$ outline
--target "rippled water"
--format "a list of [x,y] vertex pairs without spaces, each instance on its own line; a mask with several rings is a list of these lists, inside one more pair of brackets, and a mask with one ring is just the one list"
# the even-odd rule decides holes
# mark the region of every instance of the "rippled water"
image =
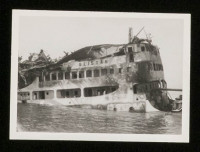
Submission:
[[164,112],[142,113],[119,112],[102,110],[92,109],[86,109],[70,107],[60,106],[51,106],[35,104],[24,104],[18,103],[18,131],[44,132],[71,132],[76,133],[80,132],[89,133],[116,133],[149,134],[181,134],[181,124],[182,118],[181,113],[168,113]]

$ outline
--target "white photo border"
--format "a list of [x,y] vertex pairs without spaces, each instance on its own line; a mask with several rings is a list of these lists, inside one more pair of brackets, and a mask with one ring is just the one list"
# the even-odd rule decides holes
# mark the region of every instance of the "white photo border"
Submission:
[[[67,140],[74,141],[72,140],[85,141],[110,141],[133,142],[182,142],[189,143],[189,123],[190,91],[190,45],[191,23],[191,15],[189,14],[153,13],[127,13],[105,12],[99,12],[65,11],[49,11],[41,10],[43,11],[33,10],[12,10],[12,29],[11,64],[11,69],[10,104],[10,139],[13,140],[15,139],[20,140]],[[167,19],[182,19],[184,22],[183,57],[183,94],[182,127],[182,132],[180,135],[150,134],[120,134],[98,133],[57,133],[35,132],[17,132],[17,99],[18,65],[18,59],[19,37],[19,20],[20,16],[52,16],[57,17],[61,16],[70,17],[97,17],[130,18],[147,18],[160,19],[158,18]]]

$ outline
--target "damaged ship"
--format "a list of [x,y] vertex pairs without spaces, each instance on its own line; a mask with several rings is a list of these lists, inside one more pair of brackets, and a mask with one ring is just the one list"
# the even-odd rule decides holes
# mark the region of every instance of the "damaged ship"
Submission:
[[29,103],[34,103],[54,105],[60,105],[81,107],[90,108],[104,109],[118,111],[149,112],[152,111],[172,111],[171,101],[168,95],[167,88],[167,84],[164,78],[164,70],[158,46],[153,45],[150,38],[142,39],[137,36],[143,30],[142,28],[137,35],[133,36],[132,32],[132,28],[130,28],[128,37],[129,41],[127,44],[120,44],[118,45],[108,44],[89,46],[76,51],[69,55],[67,55],[57,62],[53,64],[29,69],[37,73],[33,81],[24,87],[18,89],[18,102]]

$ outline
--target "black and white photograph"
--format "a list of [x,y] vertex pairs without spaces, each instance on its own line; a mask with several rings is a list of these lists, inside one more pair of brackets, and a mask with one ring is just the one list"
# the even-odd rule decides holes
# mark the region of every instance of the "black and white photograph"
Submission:
[[170,142],[189,142],[190,77],[190,14],[150,13],[133,13],[70,11],[47,11],[25,10],[12,10],[12,38],[10,108],[10,139],[37,140],[117,141]]

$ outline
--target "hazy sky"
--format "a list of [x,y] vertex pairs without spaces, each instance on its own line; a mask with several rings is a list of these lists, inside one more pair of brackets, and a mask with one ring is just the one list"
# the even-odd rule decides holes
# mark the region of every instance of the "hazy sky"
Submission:
[[[151,33],[153,42],[156,45],[160,48],[160,52],[164,68],[165,76],[169,88],[182,88],[182,69],[183,35],[183,20],[179,19],[149,19],[141,18],[143,19],[125,18],[96,18],[92,17],[88,18],[80,18],[76,17],[72,18],[68,17],[44,17],[30,16],[28,17],[24,16],[20,17],[19,32],[19,56],[22,56],[24,61],[29,55],[29,54],[34,52],[37,53],[42,49],[53,58],[62,57],[65,55],[63,51],[70,52],[81,48],[87,46],[101,44],[124,44],[128,42],[128,31],[129,27],[133,27],[133,33],[136,34],[144,25],[146,33]],[[145,37],[144,32],[140,33],[139,37]]]

